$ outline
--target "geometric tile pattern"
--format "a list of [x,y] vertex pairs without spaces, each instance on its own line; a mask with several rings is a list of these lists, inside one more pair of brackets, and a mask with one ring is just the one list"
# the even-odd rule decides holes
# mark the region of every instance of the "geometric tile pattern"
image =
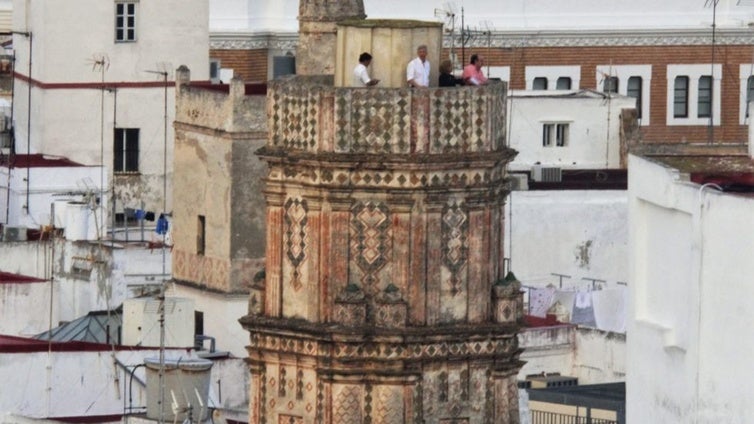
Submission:
[[505,173],[502,166],[482,170],[470,168],[458,170],[430,170],[426,171],[358,169],[348,168],[307,169],[307,165],[301,164],[298,169],[310,171],[294,173],[277,172],[277,168],[273,168],[268,178],[271,182],[282,182],[294,184],[306,184],[319,183],[322,187],[365,188],[374,188],[378,189],[399,188],[413,189],[424,188],[469,188],[495,186],[501,186]]
[[410,143],[410,98],[408,89],[378,89],[362,90],[340,89],[335,92],[336,100],[334,107],[336,129],[335,151],[355,153],[409,153]]
[[319,92],[314,86],[294,84],[278,84],[275,90],[270,90],[268,96],[271,101],[269,125],[271,125],[270,138],[271,145],[296,150],[316,150],[318,135],[318,130],[320,125],[318,117],[321,103]]
[[286,256],[293,267],[293,277],[291,283],[295,291],[300,290],[303,285],[300,279],[299,267],[306,258],[307,241],[307,216],[308,210],[307,201],[298,199],[289,198],[286,202],[284,208],[285,212],[284,219],[285,223],[284,244],[286,251]]
[[399,386],[392,386],[380,385],[375,387],[374,392],[375,403],[374,406],[374,422],[388,424],[403,424],[403,403],[402,388]]
[[[493,84],[482,87],[466,87],[455,89],[433,89],[427,94],[419,94],[407,88],[358,90],[307,83],[306,77],[299,77],[295,83],[271,83],[268,89],[269,137],[267,145],[302,151],[319,151],[323,149],[320,138],[332,139],[328,150],[339,153],[429,153],[433,154],[487,152],[498,150],[505,142],[505,84]],[[412,110],[419,109],[417,99],[429,100],[427,114],[418,116],[419,121],[412,123]],[[425,137],[423,128],[430,128]],[[325,98],[335,100],[324,103]],[[322,121],[331,118],[331,123]]]
[[362,422],[362,410],[360,397],[362,388],[358,385],[337,385],[333,391],[332,424],[354,424]]
[[[476,152],[488,150],[490,146],[488,123],[492,120],[488,120],[488,111],[489,103],[500,97],[487,95],[488,91],[477,87],[463,90],[450,90],[436,89],[431,92],[431,98],[432,110],[430,118],[431,138],[431,153],[457,153]],[[503,129],[499,127],[492,127],[492,134],[498,134],[494,131]]]
[[513,353],[519,347],[516,337],[467,341],[407,342],[336,343],[326,346],[321,346],[315,341],[303,341],[293,337],[272,335],[260,336],[256,335],[250,338],[249,348],[283,353],[300,354],[325,358],[330,357],[335,359],[346,358],[357,360],[368,359],[380,359],[389,358],[397,360],[438,359],[456,358],[470,356],[505,355]]
[[464,202],[451,201],[444,206],[442,214],[442,254],[443,264],[450,272],[451,294],[454,296],[460,292],[460,280],[459,275],[466,265],[468,258],[468,214]]
[[279,414],[278,424],[304,424],[304,420],[303,417],[289,415]]
[[173,276],[177,279],[189,281],[212,288],[223,291],[230,291],[230,260],[210,257],[176,249],[174,249],[172,254],[173,262]]
[[376,295],[378,279],[377,273],[389,262],[390,247],[392,239],[390,213],[385,203],[369,201],[358,201],[351,207],[351,258],[362,274],[363,291],[369,295]]

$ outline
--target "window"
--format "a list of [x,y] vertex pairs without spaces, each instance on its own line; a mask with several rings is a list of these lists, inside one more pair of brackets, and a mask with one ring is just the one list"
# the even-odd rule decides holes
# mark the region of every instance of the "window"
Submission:
[[569,123],[547,123],[543,125],[542,141],[543,147],[551,147],[555,146],[560,147],[568,146],[569,128]]
[[616,76],[606,76],[603,83],[603,92],[608,93],[618,93],[619,83],[619,78]]
[[559,90],[570,90],[571,88],[571,78],[569,77],[559,77],[556,82],[556,89]]
[[535,77],[533,81],[532,89],[535,90],[547,90],[548,83],[547,78],[541,77]]
[[221,64],[220,60],[216,59],[210,59],[209,68],[209,72],[210,80],[214,83],[220,83],[220,72]]
[[697,104],[697,117],[704,117],[708,118],[711,116],[712,98],[712,76],[707,75],[699,77]]
[[627,84],[627,89],[626,93],[628,97],[632,97],[636,99],[637,118],[641,119],[642,115],[642,78],[638,76],[633,76],[628,79]]
[[115,31],[115,40],[119,42],[127,42],[136,40],[135,32],[136,28],[135,24],[136,14],[135,15],[136,6],[136,2],[116,2]]
[[114,157],[113,172],[118,173],[130,173],[139,171],[139,129],[133,128],[116,128],[114,134]]
[[675,118],[688,116],[688,112],[689,76],[677,76],[674,81],[674,116]]
[[205,255],[205,239],[206,223],[205,216],[199,214],[197,222],[197,255]]

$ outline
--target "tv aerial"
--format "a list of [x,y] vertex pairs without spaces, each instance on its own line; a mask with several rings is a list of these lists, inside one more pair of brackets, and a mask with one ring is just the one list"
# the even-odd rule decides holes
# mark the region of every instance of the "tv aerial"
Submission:
[[449,57],[455,68],[457,62],[457,58],[455,52],[455,32],[457,11],[457,7],[454,2],[445,2],[442,8],[438,8],[434,9],[434,16],[443,19],[444,23],[444,32],[448,34],[450,39],[450,50]]

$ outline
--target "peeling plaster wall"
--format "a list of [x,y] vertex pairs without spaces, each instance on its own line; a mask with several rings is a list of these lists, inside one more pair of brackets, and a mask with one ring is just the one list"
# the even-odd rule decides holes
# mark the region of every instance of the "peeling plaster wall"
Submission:
[[620,381],[625,381],[626,357],[626,335],[570,325],[548,327],[526,328],[518,335],[520,346],[525,349],[521,359],[527,362],[518,374],[518,379],[522,380],[528,375],[546,372],[577,377],[580,384],[595,384]]
[[[56,239],[53,253],[52,242],[24,242],[10,243],[0,242],[0,270],[40,278],[49,278],[51,260],[54,267],[53,291],[50,291],[50,283],[0,284],[0,334],[25,335],[36,335],[49,329],[51,318],[53,328],[65,321],[70,321],[95,310],[104,310],[116,308],[127,298],[139,293],[142,286],[159,283],[162,266],[162,251],[148,249],[146,243],[129,243],[125,249],[122,244],[116,244],[114,248],[107,244],[102,246],[88,242],[74,242]],[[170,270],[170,255],[166,255],[166,269]],[[50,294],[52,294],[52,311],[50,311]]]
[[549,274],[556,273],[571,275],[571,279],[564,279],[563,287],[587,287],[590,283],[581,279],[587,277],[607,280],[609,285],[628,281],[627,248],[628,231],[626,226],[628,209],[625,191],[548,190],[544,191],[518,191],[512,192],[506,205],[506,238],[505,245],[512,260],[512,269],[524,285],[543,286],[550,283],[557,285],[559,279]]
[[624,381],[626,377],[626,335],[588,328],[579,327],[576,333],[576,348],[574,360],[574,372],[579,378],[579,384],[595,384]]
[[[177,280],[227,293],[247,293],[252,278],[264,265],[265,212],[261,178],[267,171],[266,166],[253,153],[266,142],[267,128],[264,96],[245,96],[243,81],[233,80],[228,94],[182,85],[177,102],[177,124],[175,193],[181,193],[175,205],[174,222],[179,231],[175,231],[174,248],[175,262],[174,275]],[[198,254],[199,215],[205,216],[205,252]]]

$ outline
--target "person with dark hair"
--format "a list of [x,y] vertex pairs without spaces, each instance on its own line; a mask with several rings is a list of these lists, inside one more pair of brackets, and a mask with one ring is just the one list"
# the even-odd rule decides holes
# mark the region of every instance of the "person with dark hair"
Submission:
[[352,85],[356,87],[366,87],[373,86],[379,83],[380,80],[370,78],[367,68],[371,63],[372,59],[372,55],[364,51],[359,57],[359,64],[354,68],[353,73],[353,81]]
[[483,85],[487,84],[487,77],[483,73],[481,69],[484,63],[483,59],[480,55],[472,54],[469,64],[465,66],[463,72],[462,77],[465,85]]
[[451,61],[446,59],[441,62],[439,68],[440,75],[439,76],[439,87],[452,87],[457,85],[458,81],[452,73],[452,65]]

